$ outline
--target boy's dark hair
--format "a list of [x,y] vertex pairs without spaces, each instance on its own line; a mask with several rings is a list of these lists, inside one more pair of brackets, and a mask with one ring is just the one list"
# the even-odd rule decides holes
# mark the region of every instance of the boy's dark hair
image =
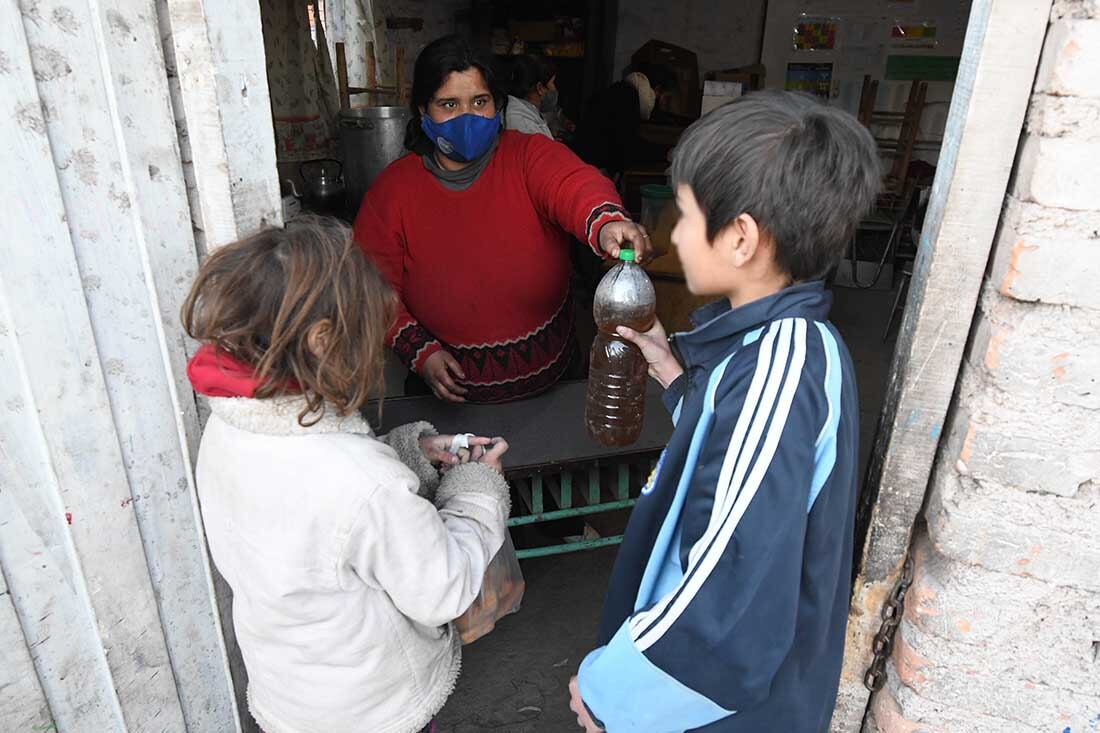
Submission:
[[[212,345],[252,367],[260,385],[254,395],[260,399],[301,392],[306,402],[297,420],[304,426],[316,423],[324,414],[326,404],[332,405],[341,416],[351,414],[383,391],[384,336],[392,321],[397,298],[353,240],[350,228],[335,219],[303,216],[290,220],[284,228],[268,228],[218,249],[204,261],[182,308],[181,319],[187,335]],[[329,325],[322,355],[315,354],[308,342],[309,329],[323,320]]]
[[531,55],[521,55],[508,58],[506,68],[507,72],[505,76],[506,80],[507,93],[519,99],[526,99],[529,94],[536,89],[538,84],[548,85],[556,74],[556,70],[552,64],[541,58]]
[[749,94],[704,116],[687,129],[673,155],[672,174],[674,185],[687,184],[706,217],[708,239],[713,240],[725,226],[745,212],[774,240],[777,265],[797,282],[823,277],[843,254],[861,218],[870,210],[881,187],[881,167],[872,135],[850,114],[820,103],[808,95],[779,91],[763,91]]
[[480,71],[493,98],[497,109],[502,109],[505,101],[505,95],[499,85],[491,55],[475,47],[461,35],[448,35],[440,38],[427,45],[419,54],[414,65],[414,74],[410,105],[412,116],[407,126],[404,144],[407,149],[422,155],[432,153],[434,146],[421,129],[421,107],[426,107],[450,74],[474,68]]

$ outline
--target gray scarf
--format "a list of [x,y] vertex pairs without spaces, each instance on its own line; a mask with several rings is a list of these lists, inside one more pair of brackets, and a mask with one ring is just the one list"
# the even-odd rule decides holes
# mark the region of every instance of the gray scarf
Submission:
[[459,171],[451,171],[442,167],[436,158],[435,151],[422,156],[424,167],[438,179],[447,189],[455,191],[463,191],[470,187],[478,178],[488,165],[499,143],[499,134],[487,152]]

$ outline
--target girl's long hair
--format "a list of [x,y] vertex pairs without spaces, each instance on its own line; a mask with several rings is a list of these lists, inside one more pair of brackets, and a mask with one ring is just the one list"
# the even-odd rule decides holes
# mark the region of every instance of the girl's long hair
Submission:
[[[297,420],[305,427],[320,421],[328,403],[341,415],[349,415],[383,392],[384,336],[392,323],[396,301],[392,291],[352,239],[350,228],[335,219],[309,216],[292,219],[284,228],[269,228],[214,251],[202,265],[181,312],[183,327],[192,338],[208,343],[251,366],[260,385],[253,396],[262,399],[301,392],[306,402]],[[322,322],[321,331],[319,355],[307,343],[310,330]]]

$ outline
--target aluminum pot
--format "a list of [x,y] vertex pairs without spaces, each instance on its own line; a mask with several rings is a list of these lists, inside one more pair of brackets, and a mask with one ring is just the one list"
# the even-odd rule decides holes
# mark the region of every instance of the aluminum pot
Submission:
[[371,184],[387,165],[405,154],[404,141],[406,127],[412,113],[407,107],[383,106],[358,108],[340,112],[340,136],[344,159],[344,178],[353,213],[357,210],[363,196]]

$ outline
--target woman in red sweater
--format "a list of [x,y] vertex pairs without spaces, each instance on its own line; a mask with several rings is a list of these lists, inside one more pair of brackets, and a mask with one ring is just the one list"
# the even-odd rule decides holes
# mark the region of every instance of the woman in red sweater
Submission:
[[645,231],[628,219],[612,183],[562,145],[543,137],[500,130],[502,96],[495,83],[490,62],[460,37],[450,35],[427,46],[416,61],[412,94],[413,119],[405,141],[411,153],[388,166],[365,195],[355,223],[355,238],[394,287],[400,300],[397,319],[389,334],[389,345],[438,398],[454,402],[501,402],[530,396],[553,386],[579,358],[569,286],[570,277],[569,234],[587,243],[598,257],[616,257],[620,247],[635,248],[643,258],[649,249]]

